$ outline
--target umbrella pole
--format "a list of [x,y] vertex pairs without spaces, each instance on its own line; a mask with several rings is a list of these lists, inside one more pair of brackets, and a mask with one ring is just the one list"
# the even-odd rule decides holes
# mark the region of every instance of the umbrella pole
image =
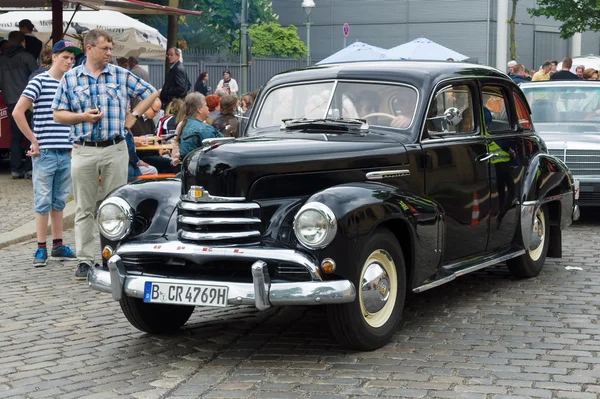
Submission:
[[76,7],[64,31],[61,36],[61,39],[63,39],[70,26],[75,15],[80,8],[81,4],[79,3],[77,3]]
[[61,40],[62,33],[63,17],[62,0],[52,0],[51,4],[52,6],[52,36],[53,44]]

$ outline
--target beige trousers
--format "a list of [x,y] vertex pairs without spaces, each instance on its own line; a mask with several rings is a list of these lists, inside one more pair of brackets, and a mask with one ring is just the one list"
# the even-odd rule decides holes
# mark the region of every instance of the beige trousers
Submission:
[[72,153],[71,173],[74,198],[76,202],[75,227],[75,244],[78,263],[94,264],[95,253],[100,253],[100,248],[94,248],[93,230],[95,226],[95,214],[99,185],[97,176],[102,176],[102,190],[106,195],[127,182],[129,156],[125,139],[117,144],[106,147],[84,146],[75,144]]

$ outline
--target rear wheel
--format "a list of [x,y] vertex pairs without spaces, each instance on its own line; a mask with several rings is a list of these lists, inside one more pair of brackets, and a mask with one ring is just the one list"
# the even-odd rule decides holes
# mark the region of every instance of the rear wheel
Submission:
[[142,299],[123,296],[120,301],[121,309],[128,320],[133,326],[142,331],[153,334],[160,334],[175,331],[182,327],[189,319],[194,310],[193,306],[154,304],[145,303]]
[[507,265],[512,274],[518,277],[523,277],[527,278],[537,276],[541,271],[545,262],[549,243],[549,235],[550,229],[549,224],[550,220],[546,206],[542,205],[536,210],[532,227],[531,236],[531,248],[525,250],[527,252],[519,257],[508,260]]
[[328,306],[328,316],[331,329],[336,338],[344,345],[359,350],[374,350],[386,344],[395,332],[402,316],[406,291],[406,281],[405,266],[402,251],[394,235],[386,229],[378,229],[366,242],[355,267],[355,277],[353,281],[357,291],[357,296],[355,301],[351,303]]

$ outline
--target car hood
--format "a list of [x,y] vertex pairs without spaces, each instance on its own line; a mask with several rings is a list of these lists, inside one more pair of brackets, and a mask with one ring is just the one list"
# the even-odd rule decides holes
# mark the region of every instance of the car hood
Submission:
[[359,180],[365,181],[365,171],[407,164],[408,160],[404,145],[386,136],[364,135],[293,134],[285,137],[273,136],[243,139],[205,149],[198,150],[186,157],[183,167],[183,189],[185,194],[192,185],[202,186],[213,195],[224,196],[242,196],[249,199],[266,198],[272,193],[291,195],[305,195],[307,190],[313,190],[316,182],[325,182],[329,185],[341,184]]
[[544,141],[548,149],[559,149],[596,150],[600,150],[600,131],[597,131],[598,125],[590,123],[577,123],[561,124],[562,123],[541,124],[537,123],[535,126],[537,132]]

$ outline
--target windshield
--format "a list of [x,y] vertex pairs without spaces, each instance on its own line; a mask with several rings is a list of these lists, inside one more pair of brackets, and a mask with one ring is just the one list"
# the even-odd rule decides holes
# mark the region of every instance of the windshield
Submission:
[[591,86],[587,87],[568,86],[556,87],[521,87],[531,107],[532,115],[532,119],[534,123],[570,123],[576,122],[581,123],[591,122],[596,123],[600,122],[600,86]]
[[417,101],[417,90],[413,87],[389,84],[348,82],[340,82],[336,84],[332,82],[314,83],[277,88],[268,93],[257,119],[256,127],[280,126],[285,119],[298,119],[305,118],[310,119],[325,118],[366,119],[370,126],[386,126],[405,130],[411,126],[414,118]]

